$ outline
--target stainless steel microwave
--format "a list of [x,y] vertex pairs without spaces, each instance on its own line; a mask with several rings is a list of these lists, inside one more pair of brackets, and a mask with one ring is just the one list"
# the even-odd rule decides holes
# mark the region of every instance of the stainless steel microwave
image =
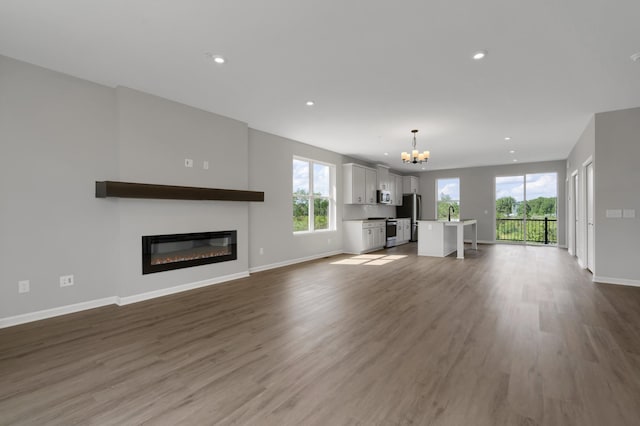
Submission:
[[392,200],[391,199],[391,195],[389,191],[382,190],[378,190],[377,193],[377,197],[378,203],[383,204],[391,204]]

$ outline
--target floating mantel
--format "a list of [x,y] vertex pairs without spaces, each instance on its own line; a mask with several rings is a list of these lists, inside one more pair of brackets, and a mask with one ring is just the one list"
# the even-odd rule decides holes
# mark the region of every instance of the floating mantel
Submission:
[[264,202],[264,192],[239,190],[192,187],[164,185],[109,181],[96,181],[96,198],[116,197],[125,198],[156,199],[191,200],[246,201],[253,201]]

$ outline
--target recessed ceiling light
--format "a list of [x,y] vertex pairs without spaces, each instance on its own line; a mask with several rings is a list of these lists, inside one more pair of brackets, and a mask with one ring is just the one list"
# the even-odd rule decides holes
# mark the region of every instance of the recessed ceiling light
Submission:
[[509,152],[510,154],[514,154],[515,152],[515,150],[510,150]]
[[487,51],[485,50],[480,50],[482,51],[475,52],[473,55],[473,59],[476,60],[480,60],[486,57],[487,53]]
[[506,141],[510,141],[511,139],[511,137],[505,137],[504,140]]
[[310,100],[306,102],[306,106],[314,106],[315,104],[315,102]]
[[424,167],[422,167],[422,170],[426,170],[426,168]]
[[635,62],[636,62],[640,61],[640,52],[637,52],[630,56],[630,59]]
[[390,153],[386,152],[385,151],[384,156],[388,156],[389,154]]
[[205,55],[206,56],[214,61],[215,63],[220,65],[225,63],[226,62],[225,58],[219,55],[216,55],[210,52],[206,52]]
[[513,162],[517,162],[518,160],[517,159],[513,159]]

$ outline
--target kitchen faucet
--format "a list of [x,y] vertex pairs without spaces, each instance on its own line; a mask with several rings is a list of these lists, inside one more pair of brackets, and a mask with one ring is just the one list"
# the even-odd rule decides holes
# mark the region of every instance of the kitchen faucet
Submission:
[[449,205],[448,217],[448,221],[451,221],[451,214],[453,210],[455,213],[455,207],[453,205]]

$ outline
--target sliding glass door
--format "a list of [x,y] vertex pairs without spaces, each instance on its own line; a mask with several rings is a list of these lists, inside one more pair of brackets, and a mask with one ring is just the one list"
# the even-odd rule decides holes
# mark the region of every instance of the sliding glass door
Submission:
[[495,203],[496,207],[496,241],[515,242],[534,244],[557,244],[557,173],[536,173],[523,175],[496,177]]
[[525,183],[525,176],[506,176],[504,177],[496,177],[496,199],[495,203],[496,207],[496,241],[525,242],[525,226],[524,205],[525,195],[524,191]]

